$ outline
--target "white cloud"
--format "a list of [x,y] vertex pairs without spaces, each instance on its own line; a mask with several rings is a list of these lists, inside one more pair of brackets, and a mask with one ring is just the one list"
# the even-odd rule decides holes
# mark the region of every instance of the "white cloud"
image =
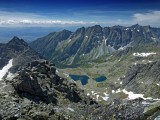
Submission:
[[101,23],[105,25],[107,22],[109,26],[110,25],[120,25],[129,26],[134,24],[138,24],[137,23],[141,25],[150,25],[154,27],[160,27],[160,22],[159,24],[160,18],[160,11],[150,11],[152,12],[141,13],[137,13],[130,15],[133,17],[129,18],[125,18],[127,19],[121,18],[113,20],[109,20],[106,22]]
[[133,21],[143,25],[149,25],[156,26],[156,25],[160,26],[159,22],[160,20],[160,11],[151,11],[153,12],[143,13],[137,13],[133,15]]
[[85,21],[79,21],[63,20],[51,19],[45,16],[37,15],[39,14],[29,13],[14,12],[10,12],[0,11],[0,26],[29,26],[27,25],[34,26],[42,26],[59,25],[64,25],[68,26],[73,25],[71,26],[84,25],[88,25],[97,24],[97,23],[93,21],[89,22]]
[[[96,15],[100,17],[97,17],[99,18],[94,21],[94,18],[89,16],[88,17],[88,21],[83,21],[77,20],[79,21],[73,20],[67,20],[63,19],[63,20],[52,18],[52,16],[45,16],[33,13],[14,12],[12,12],[0,11],[0,27],[5,26],[9,27],[16,26],[14,27],[21,26],[87,26],[92,25],[99,24],[103,26],[121,25],[128,26],[135,24],[145,25],[149,25],[153,26],[160,27],[159,20],[160,22],[160,11],[154,11],[143,13],[136,13],[134,14],[132,13],[129,15],[133,17],[125,16],[125,20],[123,17],[124,17],[123,15],[121,19],[121,17],[116,19],[112,18],[112,16],[111,15],[111,19],[104,19],[104,15],[102,16],[98,14]],[[86,18],[86,16],[81,16],[81,18]],[[93,21],[89,21],[89,19],[93,20]],[[97,23],[96,20],[97,20],[98,20]],[[101,22],[98,22],[99,20]],[[106,15],[107,17],[107,14]]]

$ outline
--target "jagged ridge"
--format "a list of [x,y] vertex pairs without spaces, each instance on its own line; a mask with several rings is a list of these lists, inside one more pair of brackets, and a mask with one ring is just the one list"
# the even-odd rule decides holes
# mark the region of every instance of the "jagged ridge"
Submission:
[[30,44],[31,47],[40,53],[44,57],[57,63],[74,64],[74,63],[78,64],[82,61],[92,60],[102,56],[113,52],[117,50],[123,50],[123,49],[131,46],[135,46],[154,43],[154,44],[158,44],[160,41],[159,36],[160,38],[160,29],[158,28],[153,28],[149,26],[139,26],[138,24],[130,27],[117,26],[109,27],[104,27],[104,28],[98,25],[86,28],[83,27],[78,29],[74,32],[73,33],[69,31],[65,30],[56,33],[52,33],[44,37],[38,39],[34,41]]
[[0,68],[1,68],[7,64],[10,59],[13,59],[13,63],[12,72],[16,72],[17,69],[21,66],[22,66],[27,63],[32,61],[33,60],[42,59],[42,57],[27,44],[23,39],[19,39],[18,37],[13,37],[9,42],[5,44],[1,44],[0,47]]

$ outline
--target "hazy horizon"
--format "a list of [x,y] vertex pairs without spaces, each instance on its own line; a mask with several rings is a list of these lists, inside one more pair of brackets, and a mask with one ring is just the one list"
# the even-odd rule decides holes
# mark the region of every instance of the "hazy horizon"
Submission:
[[160,22],[160,6],[159,8],[160,1],[156,0],[148,1],[150,0],[129,0],[131,1],[124,0],[118,1],[120,0],[114,0],[110,1],[106,0],[96,1],[90,0],[72,1],[74,0],[67,1],[61,0],[57,1],[47,0],[43,1],[33,0],[26,0],[28,1],[22,0],[1,0],[0,3],[0,41],[5,42],[10,39],[14,36],[17,36],[26,40],[31,41],[37,38],[45,35],[51,32],[58,31],[65,29],[69,30],[74,31],[78,28],[84,26],[86,27],[95,25],[108,26],[120,25],[125,26],[130,26],[134,24],[145,25],[149,25],[153,27],[160,27],[159,20]]
[[[50,33],[55,32],[59,32],[65,29],[71,31],[71,32],[75,32],[78,28],[84,27],[88,28],[87,27],[95,26],[96,25],[93,25],[89,26],[85,26],[63,27],[16,27],[18,28],[12,27],[0,27],[0,43],[6,43],[10,40],[15,36],[19,37],[19,38],[23,39],[27,42],[30,42],[36,40],[38,38],[48,35]],[[103,27],[112,27],[117,25],[112,25],[110,26],[100,26]],[[123,26],[126,27],[131,27],[132,25],[128,25],[130,26]],[[136,24],[132,24],[134,25]]]

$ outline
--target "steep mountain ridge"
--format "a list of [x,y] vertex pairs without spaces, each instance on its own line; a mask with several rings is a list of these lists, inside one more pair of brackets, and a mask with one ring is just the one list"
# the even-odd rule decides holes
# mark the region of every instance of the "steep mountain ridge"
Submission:
[[[51,55],[50,53],[55,51],[56,47],[53,47],[59,45],[57,44],[69,38],[72,33],[73,32],[66,30],[64,30],[60,32],[55,32],[48,34],[48,35],[41,38],[38,38],[37,41],[34,41],[29,45],[34,46],[34,49],[38,50],[36,51],[43,54],[45,58],[46,58]],[[41,48],[43,49],[38,49]]]
[[160,92],[159,94],[160,86],[160,70],[159,72],[160,66],[160,61],[155,61],[157,62],[151,62],[144,64],[137,64],[130,67],[127,72],[125,76],[122,80],[123,85],[122,86],[129,91],[133,91],[135,93],[143,94],[147,97],[151,97],[156,98],[154,99],[160,98]]
[[28,62],[33,61],[31,60],[41,59],[42,57],[29,46],[23,39],[19,39],[18,37],[13,37],[13,39],[9,41],[9,42],[5,44],[1,44],[0,47],[0,68],[4,67],[8,62],[11,59],[13,59],[13,63],[12,72],[17,72],[15,71],[19,68],[18,67],[23,65],[27,63]]
[[[91,27],[87,27],[87,28],[83,27],[78,29],[74,32],[72,33],[68,31],[66,33],[66,30],[52,34],[50,34],[47,36],[38,39],[31,43],[30,42],[30,46],[46,58],[52,61],[54,61],[58,63],[69,64],[78,64],[84,61],[93,60],[98,58],[104,55],[107,55],[116,51],[123,50],[128,47],[132,47],[137,46],[148,44],[152,44],[152,43],[156,45],[159,44],[160,40],[160,29],[158,28],[153,28],[149,26],[141,26],[137,24],[130,27],[117,26],[109,27],[104,27],[104,28],[99,25],[96,25]],[[55,34],[57,35],[55,38]]]

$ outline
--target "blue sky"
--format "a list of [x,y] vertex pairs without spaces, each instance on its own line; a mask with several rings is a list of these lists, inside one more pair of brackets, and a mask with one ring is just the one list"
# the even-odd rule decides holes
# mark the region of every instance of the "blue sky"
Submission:
[[160,22],[160,1],[158,0],[102,0],[49,0],[0,0],[0,27],[54,27],[52,26],[61,27],[88,26],[98,24],[105,26],[122,25],[129,26],[137,23],[141,25],[145,25],[158,26],[160,27],[159,20]]

